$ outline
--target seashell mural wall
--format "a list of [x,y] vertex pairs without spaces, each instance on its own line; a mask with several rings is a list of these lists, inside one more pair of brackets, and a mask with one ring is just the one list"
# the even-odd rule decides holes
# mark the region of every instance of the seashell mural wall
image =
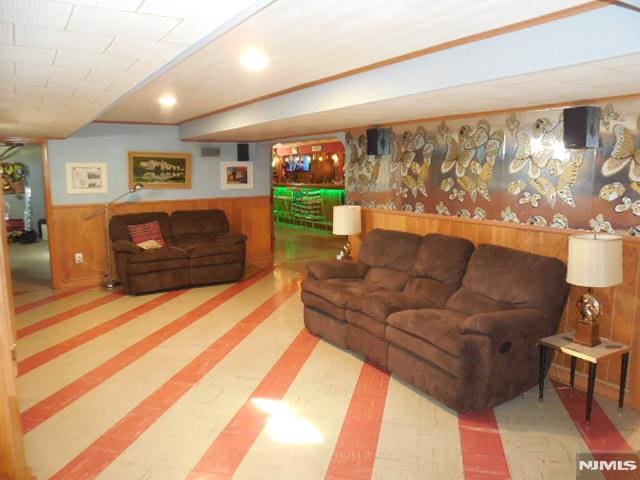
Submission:
[[600,145],[598,149],[575,150],[565,149],[563,143],[562,109],[530,110],[447,121],[396,125],[392,127],[392,150],[390,155],[372,156],[366,154],[366,130],[347,131],[345,178],[348,203],[373,208],[454,216],[479,220],[494,220],[554,228],[569,228],[615,232],[640,235],[640,98],[613,103],[589,103],[601,107]]

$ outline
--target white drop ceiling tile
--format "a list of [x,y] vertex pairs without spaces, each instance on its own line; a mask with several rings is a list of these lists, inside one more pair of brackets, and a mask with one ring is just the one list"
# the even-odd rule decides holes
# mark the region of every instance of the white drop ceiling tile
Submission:
[[52,66],[47,72],[50,84],[55,83],[65,84],[78,83],[82,82],[87,77],[91,70],[89,67],[83,66],[70,67]]
[[35,63],[43,65],[51,65],[55,54],[55,50],[47,49],[21,47],[5,45],[0,45],[0,58],[18,63]]
[[65,0],[66,2],[78,5],[108,9],[112,9],[132,12],[136,11],[143,1],[144,0]]
[[61,87],[57,88],[48,88],[31,86],[19,83],[15,85],[16,96],[17,95],[19,99],[23,97],[29,98],[34,97],[41,97],[46,95],[50,97],[52,95],[57,95],[61,94],[71,96],[76,88],[72,86],[65,88]]
[[15,33],[16,45],[31,47],[61,49],[65,49],[82,52],[102,53],[113,39],[113,36],[74,32],[17,24],[15,27]]
[[74,8],[67,30],[71,31],[111,35],[125,35],[136,38],[159,40],[179,23],[179,19],[126,12],[79,6]]
[[0,44],[5,44],[9,45],[13,44],[13,25],[12,23],[0,21]]
[[0,3],[0,17],[3,21],[31,25],[36,25],[53,28],[64,29],[73,8],[71,4],[58,2],[42,0],[2,0]]
[[57,55],[55,61],[55,66],[70,67],[83,67],[88,66],[92,68],[106,69],[119,71],[124,70],[135,61],[136,56],[130,57],[119,57],[90,53],[76,52],[69,50],[60,50]]
[[105,85],[101,83],[99,84],[93,84],[86,82],[81,83],[83,84],[78,84],[74,94],[74,96],[84,96],[98,97],[103,95],[108,87],[114,83],[110,82]]
[[183,20],[169,33],[161,39],[164,41],[183,44],[186,45],[192,45],[210,33],[214,30],[208,23],[201,21],[187,20]]
[[224,0],[183,0],[179,1],[173,0],[146,0],[138,10],[139,13],[144,13],[154,15],[189,19],[194,20],[205,20],[212,26],[212,30],[251,5],[254,0],[236,0],[232,1]]
[[153,73],[158,67],[157,63],[148,61],[142,59],[138,59],[135,63],[128,67],[126,71],[131,74],[135,74],[140,76],[140,78],[144,78],[149,75]]
[[4,77],[11,76],[14,74],[14,63],[12,60],[3,58],[0,55],[0,77]]
[[161,61],[165,63],[172,59],[185,49],[185,45],[150,40],[130,38],[118,36],[105,52],[106,55],[131,57],[132,55],[154,61]]
[[13,80],[16,84],[20,84],[37,87],[45,88],[47,84],[48,78],[46,74],[36,75],[23,75],[17,74],[13,76]]

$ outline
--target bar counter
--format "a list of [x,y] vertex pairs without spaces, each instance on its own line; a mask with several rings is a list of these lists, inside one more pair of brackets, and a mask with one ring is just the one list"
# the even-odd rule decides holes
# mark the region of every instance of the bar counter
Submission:
[[309,226],[313,228],[331,229],[333,220],[333,206],[344,204],[345,200],[344,185],[322,184],[289,183],[287,184],[274,184],[273,193],[273,212],[275,221],[279,222]]
[[296,188],[326,189],[333,190],[344,190],[344,184],[320,183],[274,183],[273,186],[276,187],[283,187],[295,189]]

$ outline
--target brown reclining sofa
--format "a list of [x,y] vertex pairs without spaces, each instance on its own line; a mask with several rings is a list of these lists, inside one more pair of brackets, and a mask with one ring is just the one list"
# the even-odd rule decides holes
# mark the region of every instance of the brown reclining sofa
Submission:
[[[117,269],[124,293],[141,294],[185,287],[238,281],[243,277],[245,268],[246,234],[229,233],[229,223],[223,210],[214,210],[175,211],[170,215],[164,212],[154,212],[116,215],[110,220],[109,233],[115,255]],[[161,248],[146,250],[141,249],[132,242],[128,226],[148,223],[155,221],[159,223],[161,232],[166,245]]]
[[310,332],[335,344],[363,355],[457,411],[484,410],[511,399],[536,385],[539,372],[536,339],[556,333],[568,293],[564,265],[560,260],[484,243],[476,248],[468,240],[439,234],[429,234],[423,237],[403,232],[376,229],[369,232],[363,240],[357,261],[312,261],[307,264],[307,277],[302,286],[305,325]]

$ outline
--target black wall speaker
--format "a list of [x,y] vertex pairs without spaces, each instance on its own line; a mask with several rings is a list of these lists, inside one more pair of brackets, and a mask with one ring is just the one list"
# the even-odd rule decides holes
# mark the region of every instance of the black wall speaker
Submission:
[[563,110],[564,136],[563,134],[564,146],[567,148],[597,148],[599,144],[600,116],[601,107],[585,106],[570,108]]
[[367,155],[387,155],[391,153],[391,133],[390,129],[380,128],[367,129]]
[[238,143],[237,146],[237,160],[240,161],[249,161],[249,144],[245,143]]

